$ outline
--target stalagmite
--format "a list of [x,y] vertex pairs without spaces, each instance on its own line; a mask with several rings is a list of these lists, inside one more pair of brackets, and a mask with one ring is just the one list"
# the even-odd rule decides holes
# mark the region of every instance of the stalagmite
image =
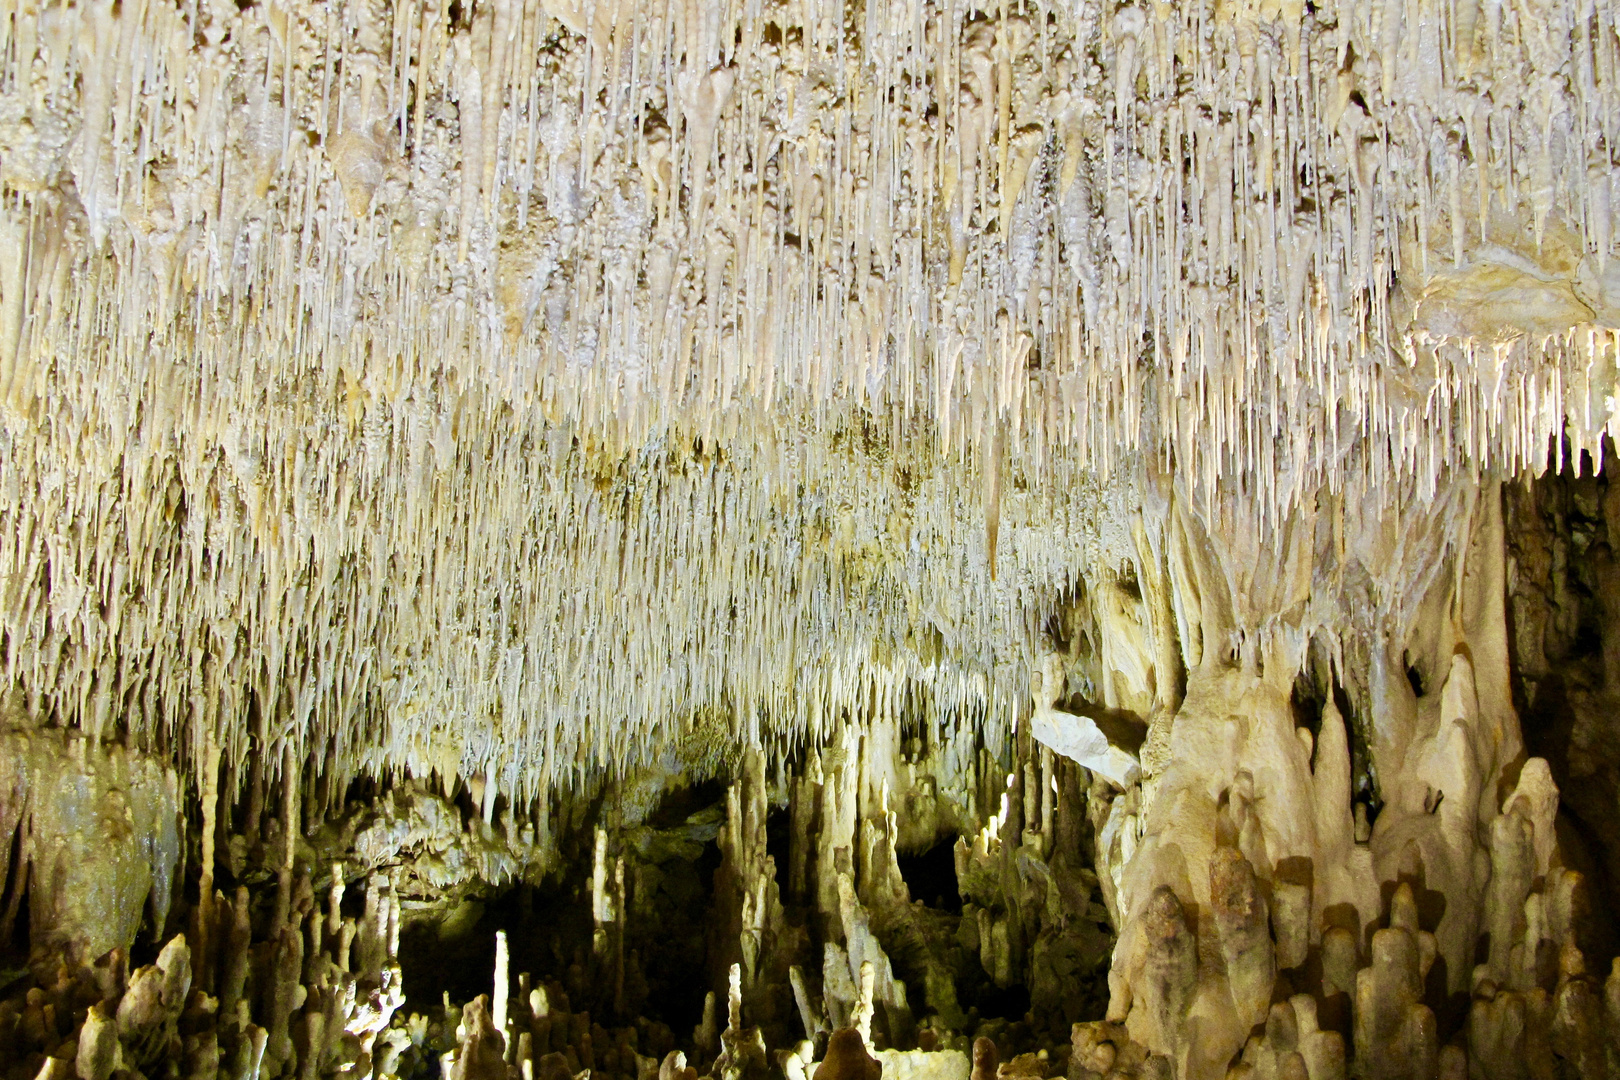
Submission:
[[1247,1030],[1261,1021],[1269,1004],[1276,973],[1276,964],[1266,904],[1253,867],[1240,851],[1222,847],[1211,860],[1209,889],[1211,914],[1226,968],[1226,975],[1240,1030]]
[[109,1080],[114,1071],[122,1067],[122,1050],[118,1027],[104,1002],[99,1002],[91,1007],[79,1035],[75,1067],[82,1080]]
[[1183,1038],[1188,1014],[1197,985],[1197,965],[1196,946],[1181,905],[1172,891],[1162,886],[1150,902],[1149,909],[1138,924],[1146,943],[1142,975],[1139,986],[1129,983],[1131,998],[1123,1001],[1117,992],[1110,1006],[1110,1019],[1123,1019],[1127,1012],[1139,1025],[1131,1038],[1146,1045],[1177,1049]]
[[486,997],[478,996],[463,1011],[462,1026],[465,1031],[449,1074],[452,1080],[499,1080],[507,1075],[504,1057],[504,1040],[499,1031],[493,1026]]
[[859,989],[851,1018],[851,1024],[860,1035],[863,1043],[869,1043],[871,1038],[871,1027],[874,1010],[874,991],[875,973],[871,961],[861,961],[859,972],[860,976]]
[[504,1033],[507,1029],[507,1015],[509,1002],[510,982],[507,936],[503,930],[496,934],[496,953],[491,1014],[491,1023],[496,1031]]

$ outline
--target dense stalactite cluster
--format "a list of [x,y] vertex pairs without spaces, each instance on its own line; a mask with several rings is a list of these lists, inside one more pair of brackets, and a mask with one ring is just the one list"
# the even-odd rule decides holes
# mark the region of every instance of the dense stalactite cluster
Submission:
[[1611,129],[1619,41],[1609,5],[1520,2],[1151,5],[789,2],[75,3],[25,1],[0,13],[0,169],[6,249],[0,286],[5,401],[5,664],[32,706],[98,736],[127,729],[146,745],[175,746],[193,776],[212,738],[239,789],[249,753],[324,746],[340,770],[480,773],[527,799],[606,758],[653,760],[670,719],[721,707],[786,732],[909,695],[1003,727],[1022,706],[1031,633],[1097,556],[1117,567],[1130,546],[1079,540],[1098,516],[1092,474],[1134,476],[1150,457],[1206,506],[1238,483],[1269,531],[1322,497],[1386,505],[1431,498],[1452,479],[1540,466],[1549,436],[1591,448],[1610,417],[1615,373]]

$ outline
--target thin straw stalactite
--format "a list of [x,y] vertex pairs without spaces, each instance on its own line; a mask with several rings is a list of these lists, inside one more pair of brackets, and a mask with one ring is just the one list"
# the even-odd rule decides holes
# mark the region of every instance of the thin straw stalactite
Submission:
[[0,9],[0,363],[5,406],[0,525],[5,671],[34,709],[92,733],[242,762],[255,715],[263,753],[290,742],[358,771],[493,777],[517,801],[580,778],[583,761],[650,762],[681,721],[721,705],[780,732],[916,692],[953,723],[1005,726],[1026,706],[1031,630],[1095,550],[1109,502],[1151,459],[1212,501],[1243,490],[1272,530],[1323,492],[1362,501],[1435,496],[1452,478],[1543,469],[1550,441],[1595,458],[1614,403],[1610,117],[1617,116],[1614,8],[1599,0],[1584,19],[1462,2],[1418,19],[1385,2],[1165,8],[938,3],[868,4],[857,22],[836,5],[562,2],[111,5]]

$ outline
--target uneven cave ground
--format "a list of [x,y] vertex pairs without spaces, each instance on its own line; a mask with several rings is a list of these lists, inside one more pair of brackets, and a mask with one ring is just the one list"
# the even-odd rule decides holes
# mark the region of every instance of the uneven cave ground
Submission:
[[[634,828],[602,828],[618,818],[609,790],[582,805],[552,805],[559,839],[543,870],[509,861],[536,824],[502,803],[492,828],[465,787],[434,796],[431,784],[349,784],[342,804],[323,809],[316,795],[326,785],[306,781],[295,871],[279,869],[286,846],[279,821],[265,813],[257,837],[246,835],[247,800],[227,809],[212,884],[224,899],[236,895],[251,948],[240,998],[273,1012],[283,951],[276,929],[280,903],[314,935],[302,955],[322,938],[315,924],[343,924],[341,948],[356,968],[383,968],[392,933],[404,997],[391,1018],[397,1076],[439,1076],[439,1056],[458,1047],[464,1009],[496,983],[496,934],[504,932],[511,999],[517,1008],[538,987],[554,1020],[566,1027],[550,1044],[571,1071],[636,1079],[674,1049],[705,1069],[720,1051],[718,1032],[727,1026],[726,969],[736,956],[722,892],[754,865],[751,890],[777,893],[794,859],[790,808],[766,803],[746,767],[742,778],[671,785]],[[909,990],[909,1004],[875,1001],[870,1048],[967,1051],[980,1035],[992,1039],[1003,1062],[1034,1054],[1028,1070],[1048,1076],[1068,1051],[1070,1023],[1103,1014],[1113,930],[1086,853],[1091,838],[1080,813],[1067,815],[1066,852],[1044,864],[1038,837],[1021,858],[990,837],[997,827],[1019,829],[1018,768],[989,763],[980,787],[1010,790],[999,815],[974,836],[935,822],[903,851],[871,831],[882,826],[904,834],[911,800],[898,793],[886,826],[867,823],[869,851],[860,876],[899,890],[902,900],[855,899],[848,852],[832,854],[832,873],[845,881],[841,923],[814,909],[812,882],[784,901],[762,941],[744,1015],[771,1051],[791,1050],[809,1035],[815,1060],[823,1057],[831,1028],[847,1025],[860,971],[846,959],[862,948]],[[15,909],[0,968],[12,985],[2,1005],[26,1021],[31,1008],[59,999],[65,1012],[73,994],[29,963],[30,891],[14,858],[0,910]],[[193,831],[189,872],[180,878],[160,932],[151,909],[129,953],[100,960],[130,970],[158,964],[182,932],[199,941],[198,839]],[[405,838],[389,863],[358,874],[350,860],[378,833]],[[821,1014],[819,1029],[806,1032],[790,967]],[[761,823],[747,857],[725,847],[750,817]],[[1082,771],[1049,761],[1048,787],[1078,783]],[[594,883],[622,879],[604,923]],[[1019,918],[1030,924],[1021,957],[1006,956],[1008,933],[1017,941]],[[518,872],[493,881],[468,868],[491,865]],[[1072,926],[1045,923],[1064,904]],[[842,941],[837,966],[826,957],[832,940]],[[436,875],[455,879],[440,891],[427,886]],[[1000,943],[999,978],[986,968]],[[231,992],[214,983],[207,991],[229,999]],[[797,842],[820,843],[813,829]],[[344,889],[332,891],[334,865]],[[390,927],[389,895],[398,906]]]
[[[578,843],[566,865],[540,882],[503,886],[475,883],[467,899],[407,918],[401,928],[400,947],[407,1011],[425,1015],[433,1046],[446,1048],[458,1005],[489,991],[498,931],[507,935],[510,973],[528,975],[527,985],[546,987],[550,999],[591,1042],[593,1054],[578,1067],[620,1073],[627,1055],[599,1053],[604,1045],[656,1060],[677,1049],[695,1063],[713,1056],[702,1045],[708,955],[714,934],[715,877],[723,859],[717,836],[725,817],[725,785],[711,781],[669,791],[645,823],[652,858],[636,860],[627,907],[625,971],[621,990],[610,955],[598,956],[593,947],[591,846]],[[1052,1002],[1037,1016],[1025,976],[1016,976],[1001,986],[963,945],[963,917],[974,918],[973,903],[964,904],[956,869],[957,836],[951,835],[894,860],[914,900],[907,940],[882,942],[893,949],[895,974],[909,986],[924,987],[927,977],[916,949],[932,945],[947,955],[965,1030],[947,1031],[937,1013],[925,1016],[922,1002],[898,1044],[881,1009],[874,1021],[871,1049],[964,1048],[980,1035],[992,1038],[1003,1062],[1031,1053],[1046,1062],[1066,1054],[1072,1020],[1103,1015],[1107,1001],[1107,957],[1114,941],[1101,904],[1091,907],[1086,956],[1072,941],[1057,962],[1064,967],[1069,1014]],[[806,962],[818,960],[822,943],[806,903],[785,904],[787,948]],[[788,865],[789,814],[779,807],[767,817],[768,850],[779,868]],[[774,1050],[804,1038],[803,1026],[790,1006],[785,1017],[778,1013],[766,1043]],[[813,1041],[817,1061],[825,1054],[828,1033],[822,1030]],[[814,971],[811,986],[819,993],[822,972]],[[717,1023],[725,1024],[723,997]],[[778,956],[778,968],[795,957]]]

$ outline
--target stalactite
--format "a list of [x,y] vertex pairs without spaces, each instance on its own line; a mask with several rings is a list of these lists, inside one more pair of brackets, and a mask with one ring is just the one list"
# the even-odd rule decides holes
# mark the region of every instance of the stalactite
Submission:
[[[1511,470],[1534,458],[1594,356],[1591,344],[1551,345],[1573,327],[1607,326],[1608,165],[1573,159],[1612,90],[1609,38],[1581,22],[1563,41],[1503,62],[1500,4],[1463,5],[1445,51],[1420,33],[1406,43],[1404,5],[1346,4],[1269,21],[1244,8],[1201,21],[1149,8],[949,11],[932,2],[870,12],[856,38],[793,9],[766,47],[733,48],[761,32],[743,8],[714,13],[675,48],[636,4],[594,22],[567,6],[484,5],[465,26],[444,6],[340,5],[312,20],[205,3],[171,11],[8,12],[5,84],[19,118],[3,180],[17,253],[3,287],[17,407],[52,419],[34,434],[15,428],[13,529],[10,667],[85,731],[146,677],[175,690],[140,727],[218,730],[226,759],[243,759],[239,717],[198,681],[298,683],[313,657],[330,666],[300,705],[299,738],[349,756],[348,720],[392,700],[473,723],[451,699],[501,697],[500,736],[465,767],[488,771],[487,813],[520,746],[547,727],[590,747],[608,711],[573,688],[603,685],[601,702],[641,697],[648,717],[706,707],[705,687],[770,705],[799,696],[716,674],[744,667],[701,647],[721,596],[648,587],[672,633],[666,654],[693,678],[623,682],[633,614],[596,603],[559,633],[518,632],[522,670],[576,672],[577,680],[498,682],[480,647],[503,627],[532,628],[567,584],[466,608],[449,583],[506,581],[551,544],[523,524],[573,512],[572,483],[722,431],[740,477],[753,439],[784,412],[813,434],[793,471],[821,492],[861,491],[828,441],[858,418],[826,396],[844,391],[942,474],[966,462],[986,483],[977,539],[949,491],[923,486],[941,533],[985,551],[958,611],[1054,585],[1062,538],[1041,534],[1004,477],[1052,486],[1069,469],[1167,449],[1206,498],[1228,475],[1254,475],[1275,522],[1320,486],[1341,487],[1339,390],[1351,386],[1367,474],[1424,482],[1471,462]],[[1440,421],[1422,454],[1389,402],[1414,391],[1466,416],[1536,370],[1559,374],[1508,433]],[[566,545],[577,586],[613,579],[628,596],[668,554],[597,510],[584,515],[593,543]],[[310,593],[383,646],[372,661],[281,618],[302,544],[353,563]],[[55,521],[91,521],[103,535],[127,518],[143,542],[233,552],[225,561],[134,560],[41,557]],[[963,665],[996,674],[988,707],[1016,712],[1021,698],[1009,654],[976,646]],[[72,467],[120,481],[58,488],[48,482],[54,435],[85,424]],[[196,588],[232,602],[158,621],[128,599]],[[846,106],[799,80],[844,55],[863,57]],[[1577,73],[1568,109],[1504,89],[1564,68]],[[1381,357],[1433,341],[1459,377],[1433,380]],[[466,467],[476,456],[502,495],[469,530]],[[926,279],[934,245],[971,294],[937,297]],[[317,372],[286,399],[255,389],[258,372]],[[769,577],[762,605],[788,612],[810,582]],[[690,520],[666,487],[632,496],[663,522]],[[1206,88],[1244,97],[1230,121],[1199,114]],[[403,732],[382,740],[387,765],[427,765]],[[137,491],[167,491],[178,480],[169,512],[150,516],[129,504]],[[144,377],[148,359],[185,355],[169,383]],[[1515,343],[1498,367],[1467,358],[1485,341]],[[581,437],[567,464],[522,448]],[[601,266],[647,279],[646,290],[601,286]],[[857,506],[862,523],[889,520],[893,493]],[[216,524],[182,523],[179,507],[221,507]],[[1435,95],[1466,95],[1457,121],[1430,107]],[[332,515],[287,515],[311,503],[318,476]],[[1035,266],[1055,277],[1037,306],[1026,291]],[[73,607],[89,588],[107,613],[84,622]],[[211,612],[244,611],[242,642]],[[849,625],[825,643],[836,654],[865,631]],[[407,674],[391,659],[430,642]],[[85,221],[59,209],[70,182]],[[215,403],[196,425],[180,402]],[[932,585],[907,610],[943,602]],[[461,457],[445,438],[482,441]],[[1297,332],[1309,302],[1318,332]],[[169,159],[142,151],[182,140]]]

